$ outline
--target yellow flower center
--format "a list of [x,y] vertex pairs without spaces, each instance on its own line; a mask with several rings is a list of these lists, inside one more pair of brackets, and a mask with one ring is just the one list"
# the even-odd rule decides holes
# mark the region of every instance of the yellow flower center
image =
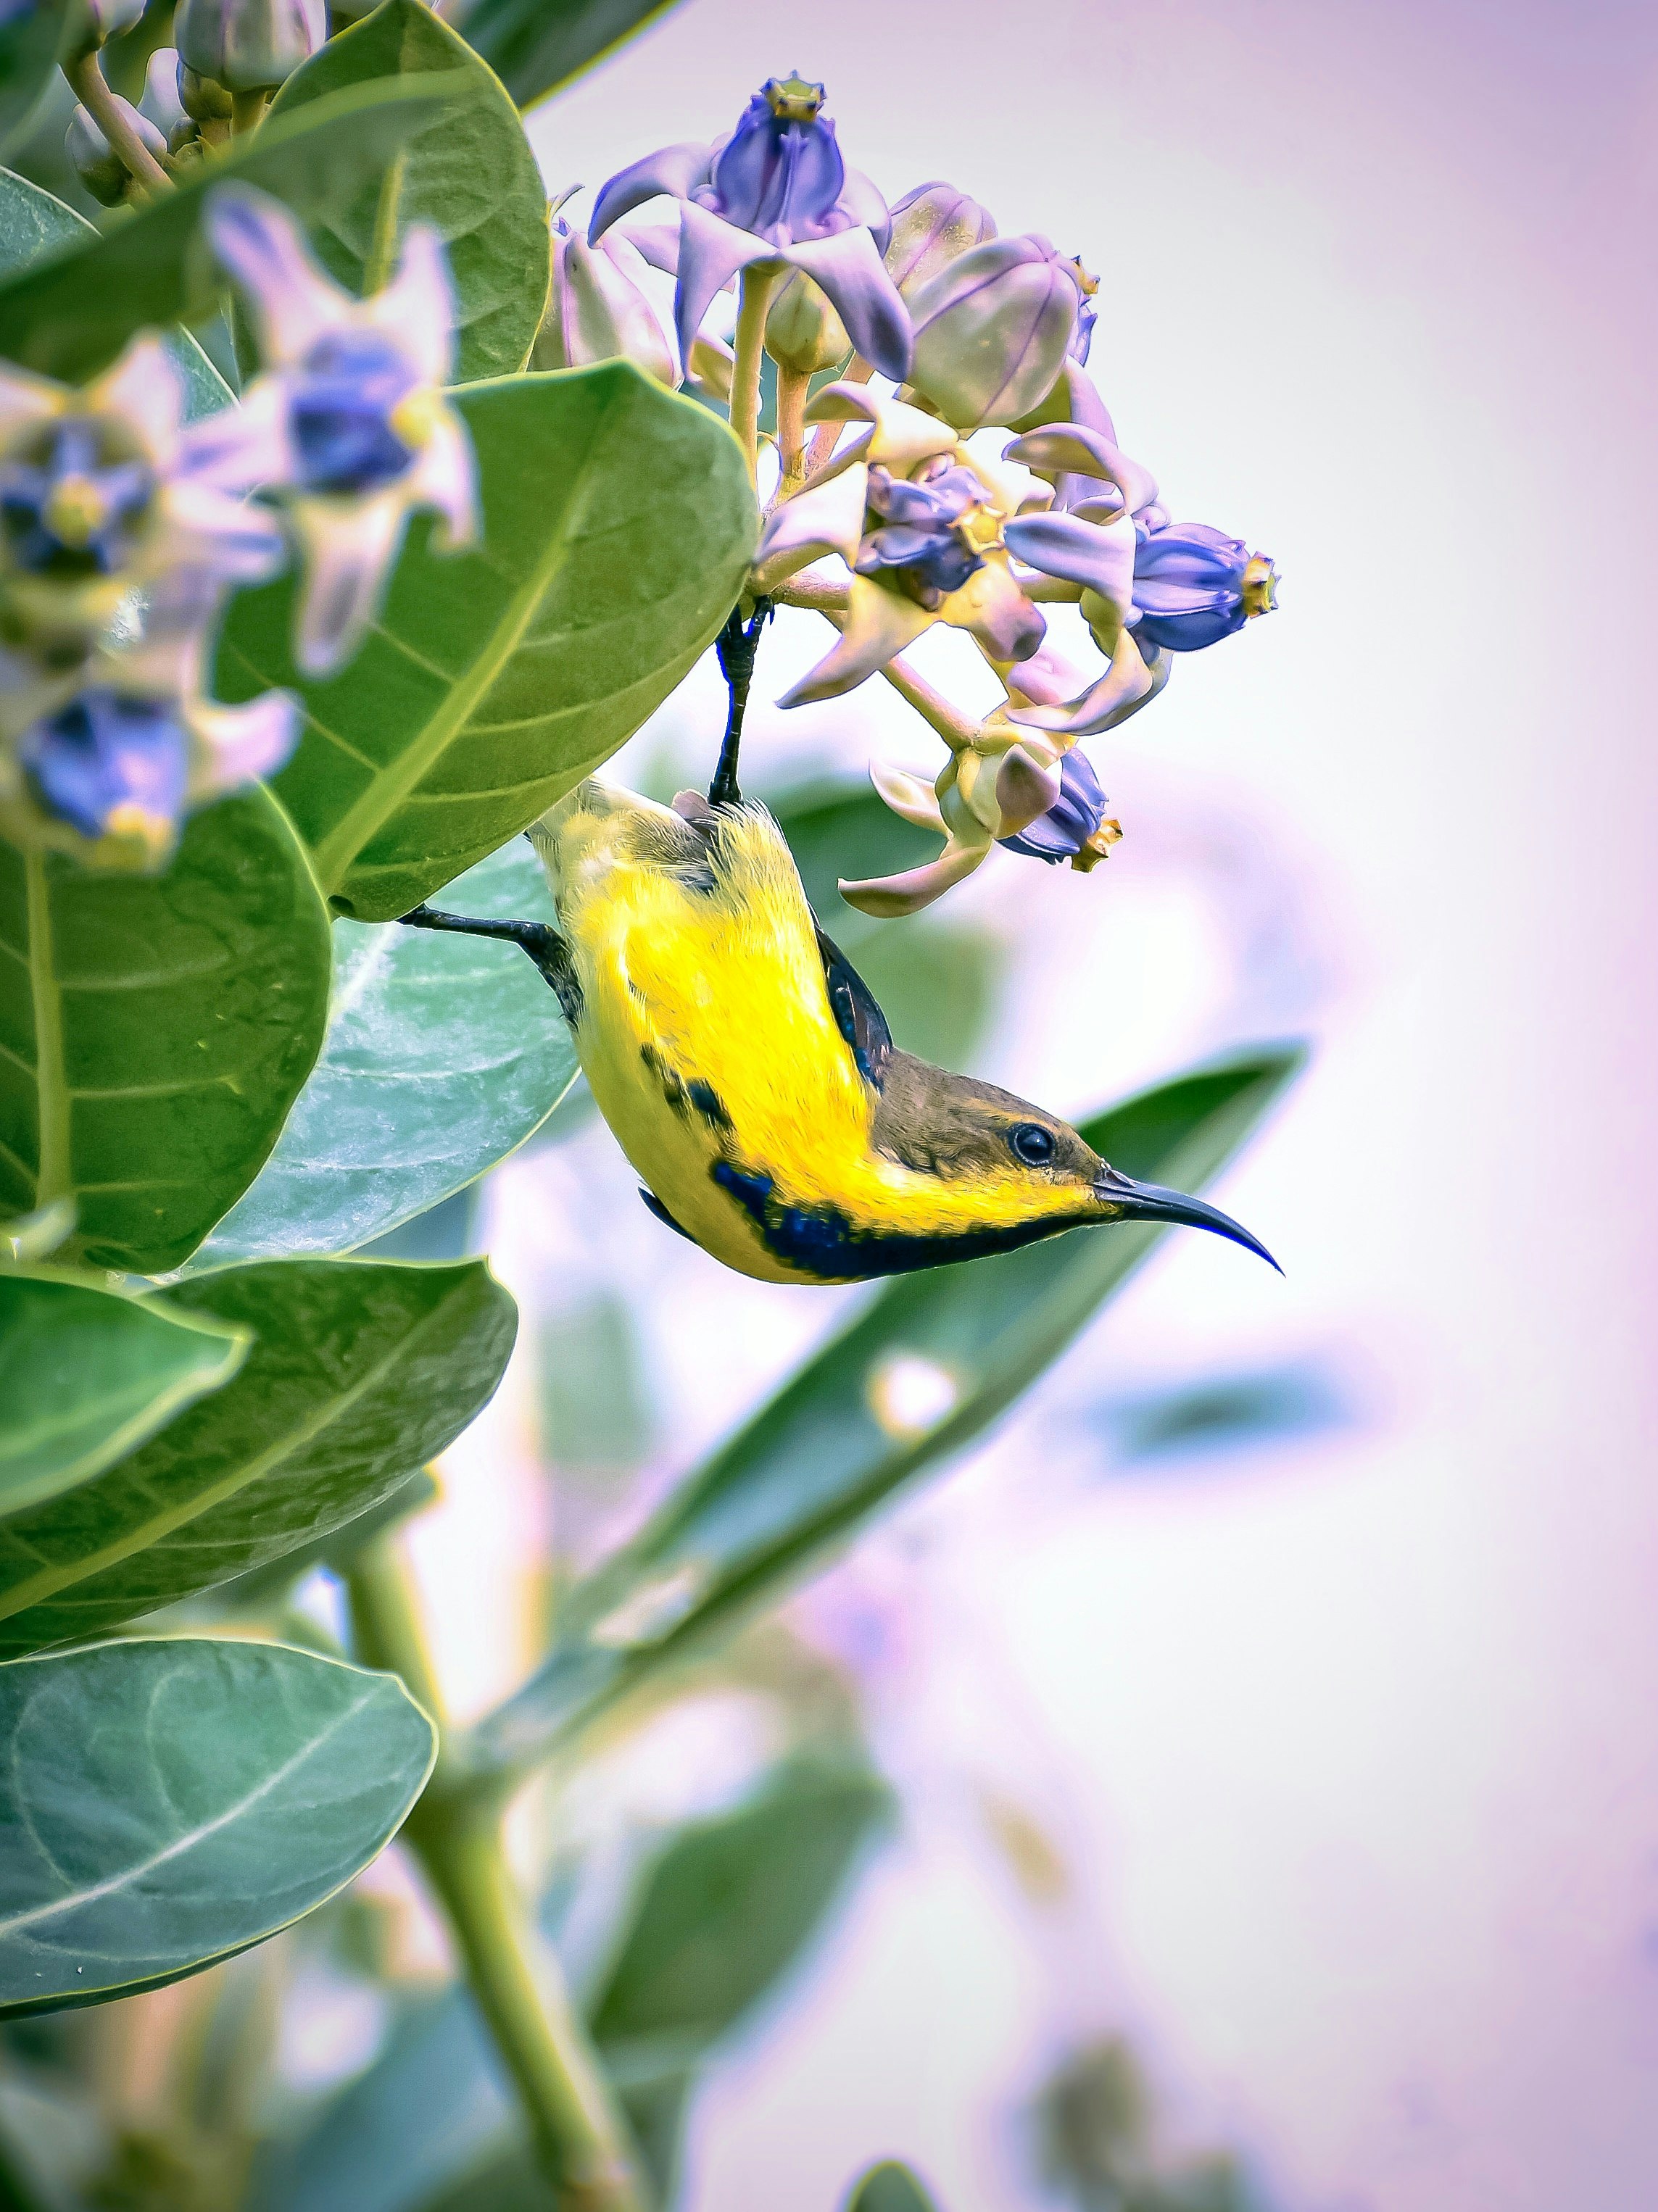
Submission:
[[1242,581],[1242,601],[1247,619],[1275,610],[1277,577],[1273,564],[1265,556],[1255,555],[1251,557],[1245,568]]
[[816,120],[825,100],[825,86],[808,82],[795,73],[783,80],[770,79],[761,90],[777,119],[788,122],[808,123]]
[[443,403],[436,386],[424,383],[411,389],[391,410],[388,418],[392,431],[413,452],[425,447],[437,427]]
[[43,514],[46,526],[64,546],[76,548],[86,546],[107,519],[106,500],[91,477],[76,475],[64,477],[54,486]]

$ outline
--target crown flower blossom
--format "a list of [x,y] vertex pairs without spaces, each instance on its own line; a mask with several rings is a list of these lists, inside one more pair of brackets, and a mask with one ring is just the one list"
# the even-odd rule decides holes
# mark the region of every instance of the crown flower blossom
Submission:
[[703,319],[715,298],[741,271],[801,270],[826,295],[856,350],[881,373],[899,381],[908,374],[911,349],[910,318],[881,258],[890,233],[887,205],[869,179],[845,167],[832,121],[824,111],[824,88],[795,76],[769,81],[753,95],[732,132],[710,144],[681,143],[661,149],[611,177],[599,194],[588,234],[594,245],[617,220],[654,198],[667,196],[678,202],[675,316],[681,360],[689,362]]
[[888,272],[906,301],[960,256],[996,237],[997,227],[988,210],[971,197],[941,179],[918,185],[892,205],[890,235],[884,258]]
[[1247,621],[1275,609],[1277,573],[1272,561],[1210,526],[1169,524],[1144,534],[1136,548],[1133,586],[1137,638],[1173,652],[1201,650],[1241,629]]
[[251,303],[265,370],[247,392],[236,441],[242,487],[280,493],[303,552],[306,575],[296,619],[295,659],[306,674],[330,675],[356,650],[377,611],[411,512],[432,508],[441,517],[437,543],[453,548],[472,542],[478,527],[474,464],[466,429],[442,392],[454,358],[454,302],[441,240],[429,227],[410,227],[396,276],[383,290],[359,301],[327,277],[313,258],[295,222],[277,203],[247,186],[225,185],[212,195],[205,222],[215,252]]
[[805,410],[808,422],[863,421],[870,426],[817,483],[774,510],[756,550],[755,587],[762,592],[829,554],[838,554],[852,572],[845,625],[838,643],[778,702],[787,708],[840,695],[875,673],[938,621],[968,631],[993,663],[1015,664],[1036,651],[1045,635],[1045,619],[1014,580],[1003,538],[1004,520],[1019,505],[1020,484],[970,453],[949,426],[901,402],[876,398],[864,386],[846,381],[825,387]]
[[1064,261],[1045,237],[1031,235],[990,240],[950,260],[909,297],[915,332],[911,378],[913,387],[960,430],[971,431],[991,422],[1012,425],[1050,392],[1076,341],[1082,301],[1082,279],[1076,264]]

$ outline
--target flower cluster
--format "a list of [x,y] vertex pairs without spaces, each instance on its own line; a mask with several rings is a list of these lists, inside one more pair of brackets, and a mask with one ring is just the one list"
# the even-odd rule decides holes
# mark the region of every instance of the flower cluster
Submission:
[[449,365],[452,313],[441,249],[432,233],[411,231],[396,281],[369,301],[356,301],[321,274],[283,209],[247,188],[225,186],[212,199],[206,223],[216,252],[253,307],[265,367],[238,405],[186,425],[180,375],[159,339],[140,337],[107,374],[82,391],[0,366],[0,830],[18,843],[70,851],[98,867],[152,867],[167,859],[189,809],[278,766],[293,744],[297,708],[289,694],[273,691],[238,708],[215,704],[204,692],[211,641],[228,593],[277,574],[296,540],[306,565],[296,617],[295,658],[307,674],[327,674],[352,653],[371,618],[412,507],[436,507],[454,543],[475,528],[470,444],[440,390]]
[[[888,207],[868,179],[845,166],[820,87],[794,75],[763,85],[725,138],[662,149],[619,173],[600,191],[588,238],[561,245],[563,319],[550,362],[626,355],[663,376],[667,339],[644,298],[643,262],[672,274],[680,364],[703,394],[728,398],[733,425],[760,460],[752,429],[761,346],[776,365],[777,474],[750,581],[753,599],[815,608],[840,631],[833,647],[781,701],[788,708],[844,694],[880,672],[914,691],[896,658],[936,622],[966,630],[1003,684],[1003,700],[982,720],[930,714],[952,751],[935,785],[878,768],[875,783],[896,810],[946,836],[939,859],[902,877],[841,887],[852,902],[884,914],[923,907],[981,863],[991,847],[1091,869],[1120,834],[1077,739],[1106,733],[1160,693],[1175,655],[1208,647],[1275,605],[1273,562],[1220,529],[1173,521],[1149,471],[1125,453],[1087,367],[1101,295],[1097,278],[1037,233],[1004,238],[984,208],[950,184],[929,182]],[[1071,671],[1047,643],[1045,605],[1075,605],[1101,659],[1092,673]],[[674,203],[670,225],[623,222],[661,198]],[[734,348],[716,301],[739,287]],[[818,564],[843,562],[844,585]]]

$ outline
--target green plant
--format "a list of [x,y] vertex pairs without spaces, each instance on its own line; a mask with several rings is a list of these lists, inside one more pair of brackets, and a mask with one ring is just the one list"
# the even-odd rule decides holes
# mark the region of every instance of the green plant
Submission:
[[[222,0],[224,82],[181,64],[177,117],[126,104],[119,40],[146,35],[115,0],[8,14],[0,129],[19,132],[58,58],[84,103],[85,178],[125,204],[98,230],[34,182],[1,171],[0,945],[0,1368],[9,1413],[0,1456],[0,2000],[15,2062],[58,2095],[85,2055],[70,2013],[188,1980],[169,2127],[108,2115],[95,2156],[57,2156],[0,2101],[1,2187],[23,2203],[407,2207],[557,2201],[619,2211],[671,2193],[684,2106],[711,2051],[777,1985],[826,1917],[888,1808],[850,1716],[802,1729],[744,1803],[661,1838],[615,1917],[602,1967],[573,1996],[506,1862],[502,1822],[519,1791],[733,1656],[779,1596],[894,1495],[981,1437],[1118,1289],[1160,1232],[1132,1225],[902,1279],[879,1291],[616,1551],[564,1580],[542,1664],[496,1711],[454,1726],[424,1638],[397,1527],[432,1493],[426,1468],[488,1402],[512,1353],[516,1314],[485,1263],[430,1240],[490,1169],[543,1131],[576,1073],[568,1035],[537,973],[495,948],[401,931],[397,920],[442,886],[472,915],[546,922],[546,884],[517,834],[630,738],[718,637],[733,687],[730,772],[754,645],[774,604],[826,617],[842,635],[802,698],[882,672],[951,749],[936,792],[888,774],[875,800],[832,785],[777,797],[805,882],[855,954],[911,1042],[948,1057],[984,1015],[995,955],[970,927],[907,919],[1001,845],[1090,868],[1117,834],[1075,741],[1155,696],[1170,659],[1271,603],[1260,562],[1216,532],[1173,533],[1148,475],[1119,452],[1082,373],[1094,280],[1038,242],[1005,240],[965,291],[954,266],[995,241],[930,186],[879,221],[848,200],[771,221],[716,149],[702,185],[655,156],[612,182],[607,225],[643,181],[682,200],[677,368],[628,256],[550,218],[518,113],[654,12],[634,5],[475,5],[451,27],[414,0],[389,0],[332,39]],[[278,1959],[367,1940],[348,1886],[400,1830],[448,1920],[468,1992],[400,2007],[382,2057],[332,2105],[273,2132],[253,2098]],[[1296,1068],[1277,1046],[1186,1074],[1089,1120],[1082,1134],[1125,1174],[1192,1186],[1220,1171]],[[895,658],[936,617],[971,630],[1006,687],[995,714],[972,721]],[[1083,686],[1036,648],[1044,602],[1077,603],[1106,661]],[[739,130],[819,134],[821,88],[772,80]],[[348,1650],[290,1601],[314,1566],[344,1593]],[[923,1363],[942,1392],[924,1418],[893,1413],[885,1384],[899,1362]],[[985,419],[1023,434],[1009,476],[963,443]],[[924,2201],[893,2167],[862,2184],[860,2205]],[[733,348],[702,322],[728,276],[740,286]],[[1177,580],[1135,580],[1136,522]],[[911,366],[922,387],[871,400],[871,372]],[[768,433],[780,468],[763,517],[755,478]],[[315,50],[268,62],[277,30]],[[850,584],[808,573],[839,549]]]

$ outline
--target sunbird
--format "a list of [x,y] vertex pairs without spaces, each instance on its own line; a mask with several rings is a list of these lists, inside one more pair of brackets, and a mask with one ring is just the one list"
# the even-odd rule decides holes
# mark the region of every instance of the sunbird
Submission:
[[556,992],[595,1102],[645,1188],[640,1194],[662,1220],[735,1271],[769,1281],[823,1285],[857,1281],[1009,1250],[1073,1228],[1126,1221],[1188,1224],[1218,1232],[1277,1264],[1247,1230],[1202,1200],[1133,1180],[1110,1167],[1066,1121],[992,1085],[943,1070],[898,1048],[875,998],[816,921],[783,832],[764,805],[681,793],[670,807],[589,779],[528,830],[553,891],[558,925],[471,920],[420,907],[404,919],[412,925],[507,939],[528,952]]

